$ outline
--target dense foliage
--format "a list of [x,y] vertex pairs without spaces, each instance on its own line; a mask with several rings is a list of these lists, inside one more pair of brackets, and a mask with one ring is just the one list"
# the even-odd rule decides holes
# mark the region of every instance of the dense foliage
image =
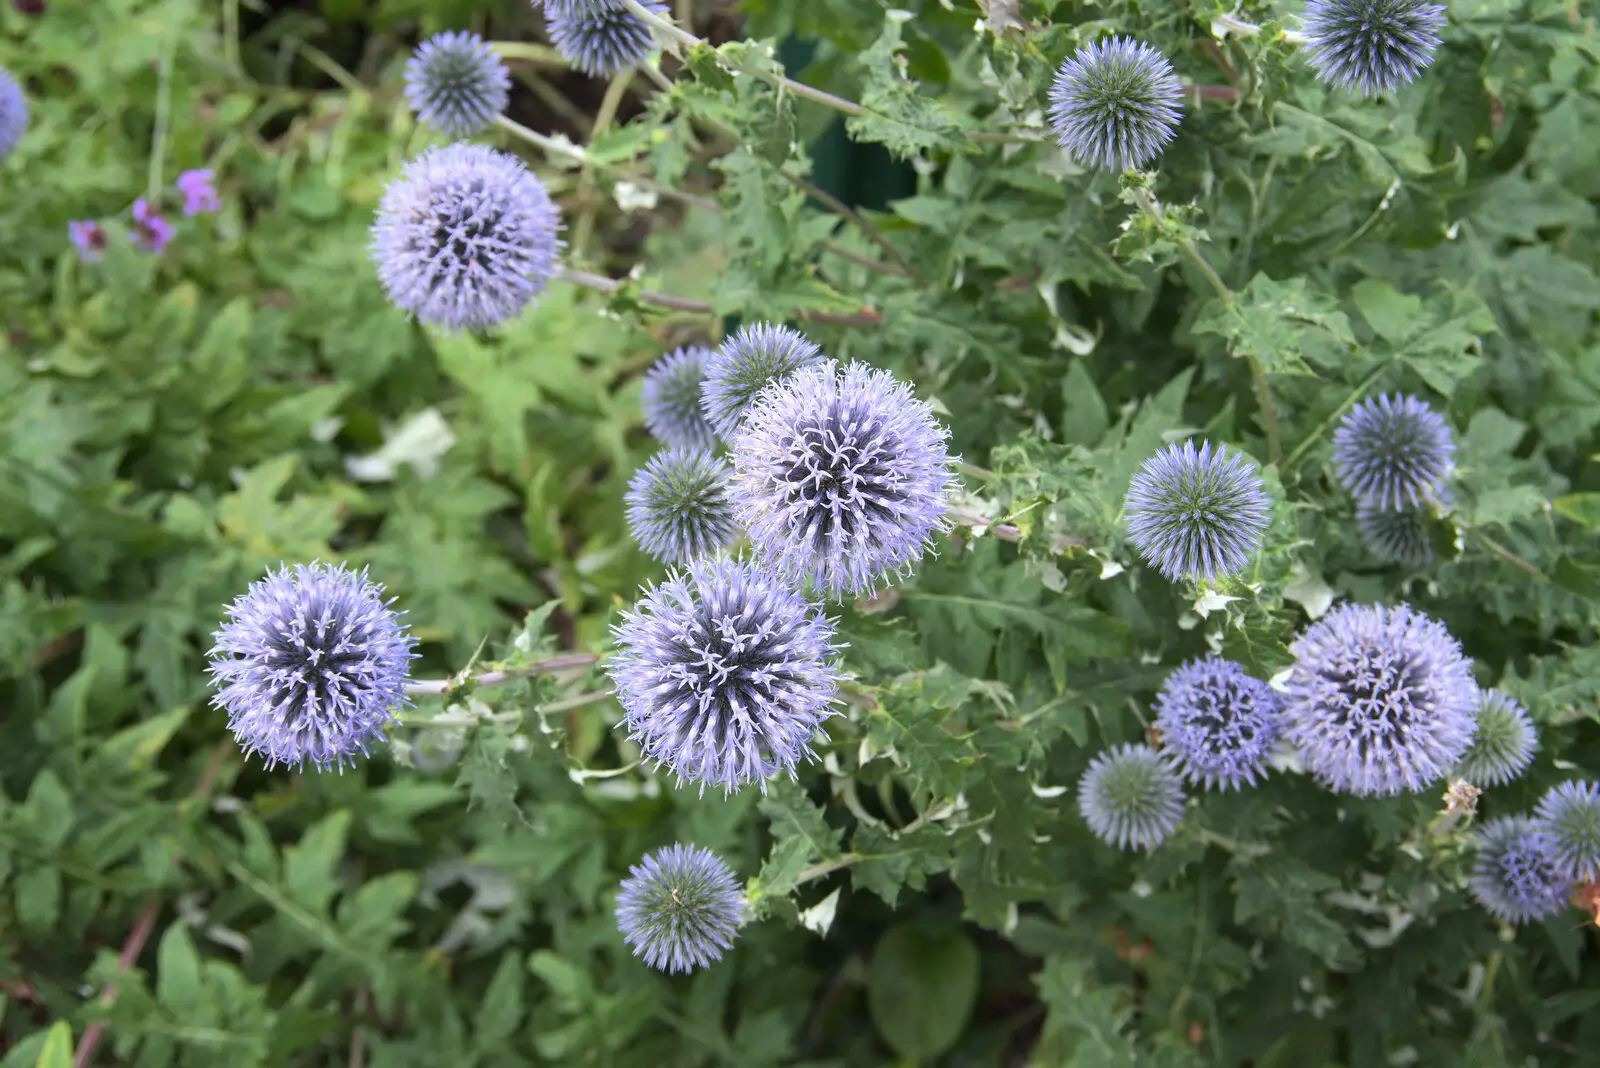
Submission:
[[0,7],[0,327],[0,1066],[519,1065],[1466,1065],[1580,1064],[1600,1039],[1600,227],[1600,38],[1594,9],[1562,0],[929,2],[545,0],[20,0]]

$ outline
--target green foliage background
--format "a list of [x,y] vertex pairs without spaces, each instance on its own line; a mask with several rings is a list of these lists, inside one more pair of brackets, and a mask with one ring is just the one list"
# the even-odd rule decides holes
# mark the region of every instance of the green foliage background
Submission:
[[[385,181],[429,140],[399,99],[399,68],[421,33],[470,25],[499,40],[538,42],[540,19],[522,0],[52,0],[43,18],[0,7],[0,63],[29,85],[33,128],[1,169],[0,328],[0,1068],[64,1068],[101,1025],[95,1063],[155,1066],[448,1065],[1448,1065],[1579,1064],[1600,1041],[1600,974],[1590,918],[1576,909],[1510,937],[1465,898],[1466,828],[1435,824],[1436,796],[1352,802],[1284,773],[1256,792],[1201,797],[1172,842],[1133,860],[1095,842],[1075,812],[1073,786],[1095,751],[1143,735],[1150,698],[1170,668],[1210,647],[1268,677],[1287,665],[1286,641],[1335,597],[1409,602],[1447,622],[1478,668],[1533,710],[1544,744],[1527,779],[1484,795],[1481,813],[1522,812],[1552,782],[1600,771],[1600,224],[1600,45],[1594,9],[1555,0],[1452,0],[1445,47],[1415,87],[1376,103],[1325,90],[1280,36],[1296,5],[1243,4],[1260,36],[1212,35],[1218,0],[924,2],[903,22],[875,0],[749,0],[743,37],[815,42],[803,79],[872,108],[847,133],[917,163],[870,221],[904,262],[784,178],[811,173],[810,144],[840,145],[835,114],[694,54],[670,94],[638,81],[611,120],[600,87],[523,57],[513,117],[591,143],[591,169],[526,152],[564,206],[576,265],[639,276],[609,300],[558,283],[528,316],[489,338],[430,334],[388,307],[366,258],[366,230]],[[780,317],[798,309],[830,354],[892,368],[941,405],[967,462],[968,521],[896,595],[839,613],[857,686],[800,782],[706,798],[637,767],[597,668],[453,696],[447,716],[487,718],[471,731],[413,731],[343,776],[270,772],[242,759],[208,700],[201,663],[223,605],[279,560],[348,559],[387,584],[425,645],[419,676],[605,647],[613,614],[660,571],[627,538],[620,496],[652,446],[639,425],[638,375],[667,347],[721,332],[725,316]],[[1117,513],[1132,470],[1161,443],[1197,429],[1262,461],[1279,504],[1262,557],[1222,604],[1159,581],[1125,547]],[[1393,388],[1423,392],[1448,413],[1461,445],[1455,515],[1438,525],[1439,562],[1415,573],[1378,565],[1353,534],[1351,506],[1325,475],[1328,429],[1357,399]],[[1162,222],[1136,210],[1143,184],[1075,172],[1047,140],[1039,107],[1055,64],[1101,29],[1135,33],[1171,56],[1185,81],[1237,91],[1190,107],[1153,183]],[[628,957],[609,912],[615,884],[644,851],[682,839],[716,850],[750,881],[760,915],[725,962],[688,979],[666,979]],[[187,221],[160,260],[127,245],[127,204],[198,165],[218,172],[225,210]],[[619,167],[698,194],[719,206],[618,207]],[[65,236],[70,218],[121,219],[104,264],[80,264]],[[640,288],[711,301],[716,314],[660,314],[637,303]],[[695,4],[696,26],[739,39],[734,13]],[[1251,360],[1266,372],[1279,446],[1251,382]],[[1226,301],[1182,251],[1188,243],[1216,268]],[[376,453],[379,479],[353,479],[346,460]],[[723,58],[774,62],[736,43]]]

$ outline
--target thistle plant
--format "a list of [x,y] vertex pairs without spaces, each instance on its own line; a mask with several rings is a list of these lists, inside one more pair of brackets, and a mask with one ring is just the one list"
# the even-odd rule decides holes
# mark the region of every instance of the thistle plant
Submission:
[[1446,6],[1413,0],[1309,0],[1303,17],[1311,64],[1324,80],[1338,87],[1372,96],[1396,90],[1411,82],[1431,63],[1445,20]]
[[617,897],[616,914],[619,929],[633,953],[651,967],[671,974],[691,972],[717,961],[733,945],[745,914],[744,895],[735,875],[725,862],[705,848],[678,843],[647,855],[630,869]]
[[1376,398],[1357,405],[1338,426],[1333,437],[1333,465],[1337,479],[1359,504],[1373,510],[1410,511],[1439,498],[1450,473],[1454,448],[1449,429],[1443,418],[1416,397],[1395,395]]
[[626,498],[628,523],[633,536],[646,551],[667,564],[683,564],[729,547],[739,535],[727,490],[730,469],[728,463],[705,450],[673,449],[656,455],[632,478]]
[[1153,747],[1123,744],[1096,755],[1078,785],[1078,809],[1098,839],[1124,850],[1151,850],[1168,838],[1182,820],[1185,797],[1178,772]]
[[469,137],[487,128],[504,111],[509,100],[510,74],[503,61],[476,33],[444,31],[422,42],[405,67],[405,98],[421,120],[453,138]]
[[659,441],[666,446],[705,449],[714,447],[716,436],[701,407],[701,392],[710,351],[697,345],[677,349],[661,358],[645,373],[641,388],[641,403],[646,429]]
[[1169,61],[1150,46],[1128,38],[1112,36],[1080,49],[1062,64],[1051,87],[1049,117],[1061,144],[1081,166],[1115,171],[1146,165],[1174,138],[1181,116],[1182,86]]
[[1527,711],[1517,700],[1498,690],[1484,690],[1479,693],[1475,714],[1477,726],[1474,740],[1454,774],[1480,787],[1499,786],[1519,778],[1530,764],[1537,746],[1537,734]]
[[1158,695],[1155,710],[1164,748],[1190,782],[1211,788],[1232,789],[1254,784],[1282,730],[1282,699],[1269,685],[1248,675],[1240,665],[1216,656],[1188,662],[1169,676]]
[[759,323],[742,327],[718,346],[707,361],[702,386],[702,406],[705,417],[719,438],[730,443],[763,390],[802,369],[822,364],[823,358],[818,347],[795,329],[769,323]]
[[[548,32],[551,42],[576,70],[595,77],[612,77],[643,62],[655,48],[650,26],[637,15],[623,6],[601,0],[590,0],[585,3],[548,4],[547,9]],[[668,9],[664,0],[642,0],[644,8],[663,17]]]
[[1191,440],[1179,445],[1174,443],[1145,462],[1133,478],[1124,507],[1129,538],[1144,560],[1172,582],[1185,578],[1212,580],[1238,574],[1261,546],[1271,509],[1261,481],[1246,458],[1205,441],[1197,451]]
[[1560,913],[1565,907],[1572,880],[1559,868],[1551,839],[1535,821],[1524,816],[1506,816],[1487,821],[1476,833],[1478,851],[1468,886],[1472,897],[1488,912],[1503,922],[1519,925]]

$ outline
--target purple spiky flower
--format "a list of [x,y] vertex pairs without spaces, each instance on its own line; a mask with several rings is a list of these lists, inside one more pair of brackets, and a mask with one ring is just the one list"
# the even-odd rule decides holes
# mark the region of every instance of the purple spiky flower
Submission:
[[[589,0],[585,3],[547,4],[547,27],[551,42],[575,69],[594,77],[612,77],[643,62],[655,48],[650,26],[645,20],[621,5],[602,0]],[[665,16],[668,9],[664,0],[641,0],[642,5],[654,14]]]
[[684,564],[730,547],[739,534],[727,492],[730,469],[728,463],[706,450],[674,449],[657,454],[632,479],[625,499],[627,520],[631,533],[645,550],[666,564]]
[[1486,910],[1504,922],[1519,925],[1559,913],[1565,908],[1572,880],[1562,872],[1555,856],[1551,839],[1533,819],[1521,815],[1495,818],[1484,823],[1475,834],[1478,852],[1468,883],[1469,894]]
[[1593,881],[1600,877],[1600,787],[1589,781],[1567,781],[1549,789],[1535,809],[1534,816],[1540,829],[1550,837],[1552,853],[1562,874],[1574,880]]
[[647,590],[615,630],[616,653],[609,667],[631,738],[639,742],[646,758],[672,770],[680,779],[732,791],[782,772],[792,774],[799,761],[812,758],[811,742],[822,720],[833,715],[838,683],[833,626],[815,607],[769,572],[750,561],[704,557]]
[[1146,461],[1133,478],[1124,505],[1129,538],[1144,559],[1170,581],[1188,578],[1211,580],[1239,573],[1260,547],[1268,525],[1270,502],[1252,464],[1243,456],[1206,442],[1197,450],[1192,440],[1170,445]]
[[316,563],[285,566],[255,583],[227,609],[228,619],[216,633],[208,670],[218,691],[211,704],[229,714],[229,727],[246,753],[261,753],[269,769],[280,763],[297,768],[309,763],[322,770],[352,762],[357,752],[365,756],[369,742],[386,740],[382,729],[394,721],[393,711],[410,705],[405,688],[414,643],[377,583],[344,567]]
[[1250,676],[1236,663],[1214,656],[1187,662],[1167,678],[1156,700],[1157,721],[1166,751],[1191,783],[1202,783],[1209,788],[1231,789],[1254,784],[1282,730],[1281,697],[1266,683]]
[[1434,51],[1441,42],[1438,32],[1445,24],[1446,6],[1414,0],[1309,0],[1303,18],[1309,60],[1323,80],[1341,88],[1371,96],[1401,88],[1412,81],[1432,62]]
[[615,909],[619,929],[634,955],[651,967],[672,974],[689,972],[719,960],[732,945],[745,918],[745,895],[732,869],[709,849],[678,843],[645,856],[622,882]]
[[422,120],[453,138],[469,137],[490,126],[504,111],[509,100],[510,74],[503,60],[476,33],[448,31],[436,34],[420,44],[405,67],[405,99]]
[[1181,822],[1186,798],[1178,772],[1159,752],[1147,745],[1122,744],[1096,755],[1083,775],[1078,790],[1078,807],[1093,833],[1104,842],[1125,850],[1150,850],[1164,841]]
[[27,98],[23,88],[9,72],[0,67],[0,162],[10,155],[26,132],[30,119]]
[[1333,791],[1364,796],[1384,796],[1423,789],[1445,777],[1462,760],[1476,735],[1478,691],[1460,646],[1440,623],[1404,604],[1395,606],[1344,604],[1309,626],[1290,647],[1295,658],[1285,703],[1286,737],[1299,749],[1304,767]]
[[1441,498],[1451,470],[1455,448],[1447,422],[1418,397],[1397,395],[1372,398],[1358,405],[1343,419],[1333,435],[1333,462],[1336,478],[1359,503],[1375,509],[1395,511],[1414,509]]
[[1521,776],[1531,762],[1537,747],[1537,734],[1526,709],[1515,699],[1499,690],[1481,690],[1476,709],[1477,728],[1474,740],[1454,774],[1480,788],[1506,784]]
[[762,560],[787,581],[804,582],[808,577],[817,591],[836,599],[869,595],[881,584],[909,570],[928,551],[933,533],[947,528],[948,495],[953,484],[952,459],[945,444],[949,433],[933,418],[932,407],[889,373],[855,362],[840,370],[832,360],[800,370],[761,395],[733,442],[734,476],[732,495],[736,516]]
[[1140,166],[1157,156],[1174,135],[1181,118],[1182,86],[1170,62],[1158,51],[1129,37],[1104,38],[1080,49],[1060,66],[1050,92],[1049,117],[1061,144],[1081,166],[1116,171]]
[[746,324],[720,344],[707,360],[702,388],[702,410],[717,436],[730,443],[759,395],[769,386],[804,368],[822,364],[823,358],[818,347],[795,329],[770,323]]
[[453,329],[485,328],[515,316],[532,302],[558,270],[560,216],[542,183],[517,158],[481,145],[461,143],[432,149],[407,163],[385,192],[372,230],[371,254],[391,302],[425,322]]
[[715,434],[701,407],[701,391],[710,350],[699,346],[681,347],[664,356],[644,374],[641,386],[641,403],[646,429],[659,441],[668,446],[707,449],[715,445]]

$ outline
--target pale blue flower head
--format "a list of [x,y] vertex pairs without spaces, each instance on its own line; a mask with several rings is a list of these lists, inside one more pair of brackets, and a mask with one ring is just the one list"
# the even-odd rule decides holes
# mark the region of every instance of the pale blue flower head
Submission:
[[1270,503],[1254,467],[1245,457],[1206,442],[1197,449],[1191,440],[1169,446],[1145,462],[1133,478],[1125,502],[1125,517],[1130,540],[1146,562],[1171,581],[1189,578],[1209,580],[1234,575],[1243,569],[1261,546],[1269,521]]
[[408,163],[385,191],[372,231],[371,254],[391,302],[424,322],[452,329],[481,329],[522,313],[556,273],[561,249],[559,212],[538,178],[513,156],[479,145],[461,143],[428,150]]
[[[588,4],[570,3],[547,6],[547,27],[551,42],[575,69],[594,77],[612,77],[640,64],[650,56],[655,47],[650,26],[643,19],[619,4],[591,0]],[[654,14],[666,16],[668,8],[664,0],[641,0],[642,5]]]
[[1439,622],[1406,606],[1344,604],[1309,626],[1290,647],[1295,657],[1285,702],[1286,736],[1299,749],[1305,769],[1333,791],[1363,796],[1385,796],[1422,790],[1447,776],[1466,754],[1477,732],[1478,690],[1460,646]]
[[721,557],[700,559],[647,590],[615,630],[616,654],[608,666],[631,738],[639,742],[645,757],[688,781],[732,791],[780,773],[792,774],[801,760],[813,757],[811,743],[822,721],[833,714],[839,680],[833,626],[817,609],[768,571],[750,562]]
[[216,633],[208,670],[218,691],[211,704],[229,715],[229,727],[246,753],[261,753],[270,768],[280,763],[297,768],[309,763],[321,770],[351,762],[372,742],[385,740],[383,728],[394,721],[393,711],[411,704],[404,691],[414,644],[377,583],[344,567],[317,563],[284,567],[257,582],[227,609],[227,620]]
[[657,454],[632,478],[625,500],[630,531],[643,549],[666,564],[683,564],[728,548],[739,534],[726,488],[730,472],[728,462],[705,450],[673,449]]
[[1415,509],[1442,498],[1455,450],[1447,422],[1424,402],[1413,396],[1394,395],[1374,398],[1357,405],[1338,426],[1333,436],[1333,464],[1336,477],[1358,503],[1374,509],[1401,511]]
[[1174,136],[1181,118],[1182,86],[1170,62],[1153,48],[1129,38],[1112,36],[1080,49],[1061,65],[1050,92],[1049,118],[1063,147],[1084,167],[1117,171],[1141,166],[1156,157]]
[[1559,913],[1565,908],[1572,880],[1562,872],[1554,854],[1549,836],[1531,819],[1525,816],[1491,818],[1476,831],[1478,852],[1468,886],[1471,896],[1485,909],[1503,922],[1519,925]]
[[1433,562],[1434,554],[1430,538],[1427,512],[1417,507],[1397,511],[1379,508],[1363,503],[1357,505],[1355,521],[1357,533],[1363,542],[1379,560],[1411,568],[1419,568]]
[[716,444],[715,434],[701,407],[701,391],[710,350],[697,346],[680,348],[664,356],[644,374],[641,386],[641,401],[646,429],[659,441],[668,446],[710,449]]
[[797,371],[824,362],[819,348],[795,329],[770,323],[744,325],[718,346],[707,361],[702,389],[702,406],[705,416],[718,436],[730,443],[761,391]]
[[1239,664],[1215,656],[1189,662],[1168,676],[1155,704],[1163,748],[1191,783],[1202,783],[1209,788],[1231,789],[1254,784],[1282,730],[1281,698],[1268,684],[1247,674]]
[[1534,813],[1539,829],[1549,836],[1553,855],[1562,874],[1574,880],[1593,881],[1600,877],[1600,787],[1589,781],[1568,781],[1550,789],[1541,800]]
[[733,441],[735,514],[761,559],[787,581],[810,584],[829,598],[862,597],[909,569],[927,553],[934,533],[947,528],[948,497],[954,481],[946,431],[934,418],[931,405],[919,399],[890,373],[855,362],[840,370],[832,360],[800,370],[763,393]]
[[1398,89],[1414,80],[1430,63],[1441,40],[1438,34],[1445,24],[1446,6],[1413,0],[1309,0],[1303,18],[1309,60],[1323,80],[1341,88],[1371,96]]
[[405,98],[422,120],[453,138],[468,137],[487,128],[503,113],[509,100],[510,74],[502,59],[476,33],[448,31],[433,36],[420,44],[405,67]]
[[30,116],[27,99],[23,88],[9,72],[0,67],[0,162],[9,156],[18,144],[28,128]]
[[1163,756],[1150,746],[1125,744],[1097,754],[1082,777],[1078,792],[1078,807],[1093,833],[1102,841],[1125,850],[1151,850],[1175,831],[1183,816],[1185,796],[1179,774]]
[[745,918],[745,895],[731,868],[708,849],[678,843],[645,856],[623,881],[616,902],[616,918],[625,943],[651,967],[672,974],[689,972],[719,960],[732,945]]
[[1519,778],[1530,764],[1537,747],[1537,734],[1527,711],[1518,701],[1499,690],[1481,690],[1476,711],[1477,729],[1475,738],[1454,774],[1479,787],[1499,786]]

